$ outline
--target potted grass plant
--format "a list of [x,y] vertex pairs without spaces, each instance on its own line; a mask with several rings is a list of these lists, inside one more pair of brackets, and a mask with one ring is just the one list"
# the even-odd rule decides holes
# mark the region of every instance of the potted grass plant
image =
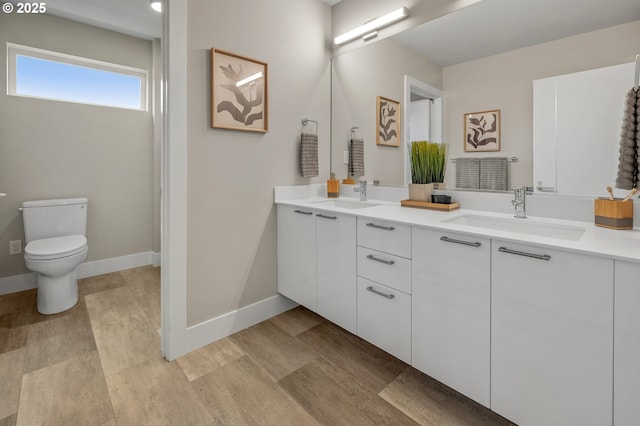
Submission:
[[413,141],[409,149],[411,169],[411,178],[412,182],[409,186],[409,199],[416,201],[425,201],[430,202],[432,193],[434,188],[434,184],[438,184],[442,185],[446,169],[447,155],[447,145],[443,144],[426,141]]

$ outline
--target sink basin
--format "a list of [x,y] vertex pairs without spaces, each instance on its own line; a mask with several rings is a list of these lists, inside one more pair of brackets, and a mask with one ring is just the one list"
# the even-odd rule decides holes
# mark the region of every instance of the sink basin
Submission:
[[323,206],[339,208],[348,209],[358,209],[377,206],[382,205],[380,204],[366,201],[350,200],[337,199],[337,200],[326,200],[316,202],[319,206]]
[[530,219],[523,219],[483,216],[476,215],[462,215],[442,221],[447,223],[510,232],[575,241],[579,240],[585,231],[583,227],[569,225],[543,222]]

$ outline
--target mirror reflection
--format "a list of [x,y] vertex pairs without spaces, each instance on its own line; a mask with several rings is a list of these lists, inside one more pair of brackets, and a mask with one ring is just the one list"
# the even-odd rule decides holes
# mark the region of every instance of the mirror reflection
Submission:
[[[445,182],[448,188],[456,188],[456,163],[450,160],[461,158],[506,157],[517,161],[508,163],[508,186],[534,186],[534,161],[555,165],[559,180],[571,175],[570,180],[579,182],[592,173],[594,162],[603,161],[599,150],[589,149],[604,136],[590,137],[589,127],[597,124],[585,119],[580,134],[567,136],[573,140],[579,137],[581,147],[572,157],[585,160],[582,164],[563,163],[564,153],[556,158],[535,156],[534,135],[541,132],[534,128],[533,81],[633,62],[640,48],[640,5],[631,0],[617,0],[613,2],[568,0],[562,2],[562,8],[553,0],[534,1],[484,0],[470,6],[382,40],[372,40],[363,47],[333,57],[332,122],[332,167],[338,178],[344,178],[347,170],[344,159],[352,126],[356,126],[365,142],[365,178],[370,181],[377,180],[384,185],[401,185],[407,183],[407,142],[424,139],[425,131],[431,141],[442,141],[449,145],[449,160]],[[464,116],[470,112],[500,110],[500,152],[465,152]],[[376,95],[401,101],[403,119],[401,147],[376,146],[375,141],[376,130],[375,105]],[[593,187],[579,189],[556,185],[554,190],[561,193],[592,195],[601,191]],[[614,130],[607,138],[618,140],[620,118],[606,127]],[[431,112],[418,112],[418,103],[411,102],[427,99]],[[423,94],[413,94],[406,77],[423,88]],[[598,184],[604,188],[616,179],[603,177]],[[623,95],[617,103],[621,118],[624,99]],[[441,100],[441,116],[433,105]],[[631,87],[634,77],[630,74],[626,86]],[[594,102],[592,109],[605,108]],[[615,147],[612,157],[618,157]]]

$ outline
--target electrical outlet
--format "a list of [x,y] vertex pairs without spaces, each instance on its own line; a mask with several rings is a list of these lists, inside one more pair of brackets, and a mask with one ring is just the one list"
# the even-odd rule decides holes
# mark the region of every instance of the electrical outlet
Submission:
[[21,240],[13,240],[15,241],[10,241],[10,243],[9,254],[12,255],[21,254],[22,252]]
[[347,150],[346,149],[343,153],[343,160],[344,164],[349,164],[349,151]]

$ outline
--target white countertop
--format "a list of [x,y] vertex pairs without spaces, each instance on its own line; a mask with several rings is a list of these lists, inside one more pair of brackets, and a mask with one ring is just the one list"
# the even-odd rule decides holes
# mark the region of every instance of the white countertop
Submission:
[[[405,224],[509,241],[516,243],[524,243],[553,248],[568,250],[581,253],[635,262],[640,262],[640,230],[614,230],[595,226],[593,222],[587,222],[546,218],[529,216],[528,219],[547,223],[582,227],[586,230],[578,241],[573,241],[548,237],[469,226],[442,222],[464,214],[482,215],[496,218],[513,218],[513,215],[479,210],[461,209],[446,212],[404,207],[401,207],[399,202],[369,200],[370,203],[376,203],[381,205],[363,208],[355,209],[333,207],[317,204],[321,201],[337,200],[328,198],[316,197],[310,197],[298,199],[277,200],[275,204],[281,204],[322,210],[372,219],[386,220]],[[341,197],[338,199],[358,200],[350,197],[345,198]]]

